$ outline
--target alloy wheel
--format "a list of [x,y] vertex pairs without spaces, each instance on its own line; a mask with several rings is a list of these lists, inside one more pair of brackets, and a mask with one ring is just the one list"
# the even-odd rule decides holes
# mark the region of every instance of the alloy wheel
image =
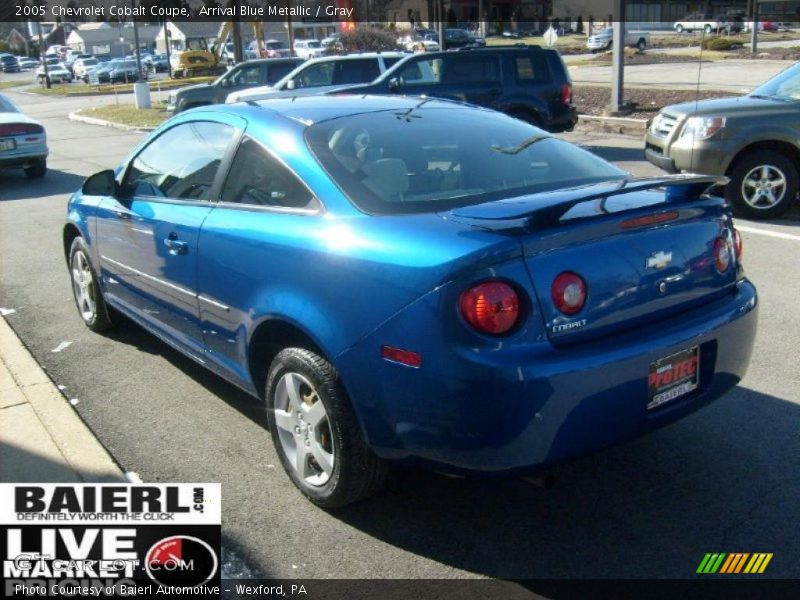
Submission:
[[771,208],[779,203],[783,198],[786,192],[786,176],[780,169],[771,165],[761,165],[750,170],[743,179],[741,189],[742,197],[747,204],[753,208],[762,210]]
[[278,382],[275,389],[275,421],[283,451],[299,479],[312,486],[322,486],[327,483],[333,472],[335,461],[335,454],[329,418],[324,404],[314,386],[301,373],[289,372],[284,374]]
[[94,282],[92,271],[86,256],[82,251],[78,251],[73,254],[72,267],[72,277],[73,291],[80,314],[85,321],[90,322],[95,318],[97,307]]

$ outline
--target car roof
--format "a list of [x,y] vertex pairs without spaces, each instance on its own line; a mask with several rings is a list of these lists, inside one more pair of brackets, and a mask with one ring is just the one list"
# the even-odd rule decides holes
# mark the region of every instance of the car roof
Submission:
[[489,110],[469,105],[465,105],[451,100],[403,96],[359,95],[340,94],[342,95],[320,95],[288,97],[226,104],[213,105],[202,109],[217,112],[240,115],[250,120],[258,120],[259,111],[267,110],[275,116],[288,119],[305,126],[333,119],[361,114],[394,110],[406,111],[419,108],[424,104],[425,108],[459,107],[474,110]]
[[410,54],[399,51],[388,51],[386,52],[375,52],[355,53],[344,55],[336,55],[319,57],[305,62],[305,64],[315,64],[323,62],[352,60],[368,58],[391,57],[389,58],[412,56]]

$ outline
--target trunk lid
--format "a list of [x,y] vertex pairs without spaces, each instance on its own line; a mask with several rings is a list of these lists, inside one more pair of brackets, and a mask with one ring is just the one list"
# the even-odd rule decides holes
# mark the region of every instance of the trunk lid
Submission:
[[[734,260],[732,223],[724,200],[703,194],[710,184],[724,182],[724,178],[679,176],[666,178],[605,182],[588,186],[461,208],[451,211],[451,218],[470,221],[473,225],[518,237],[537,298],[538,309],[552,344],[566,344],[600,337],[673,315],[718,298],[730,292],[737,280],[737,266]],[[576,315],[565,315],[557,309],[551,296],[551,287],[556,277],[565,271],[575,273],[585,280],[587,291],[586,303]],[[728,243],[731,256],[730,265],[722,274],[716,270],[713,245],[720,237]]]

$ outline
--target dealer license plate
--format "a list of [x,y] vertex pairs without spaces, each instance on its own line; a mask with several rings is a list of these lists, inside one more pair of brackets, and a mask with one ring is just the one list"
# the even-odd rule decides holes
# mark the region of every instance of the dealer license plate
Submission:
[[4,151],[13,150],[16,148],[16,141],[13,139],[0,139],[0,151]]
[[699,382],[699,347],[695,346],[651,363],[648,378],[648,400],[647,409],[651,410],[692,392],[698,388]]

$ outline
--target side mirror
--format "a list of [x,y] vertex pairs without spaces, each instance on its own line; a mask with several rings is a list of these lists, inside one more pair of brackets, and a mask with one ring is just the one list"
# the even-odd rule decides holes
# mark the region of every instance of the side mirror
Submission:
[[115,175],[114,170],[104,170],[93,175],[86,179],[82,187],[82,194],[90,196],[116,196],[118,192],[118,186]]
[[286,84],[286,88],[289,90],[293,90],[296,89],[296,83],[294,79],[290,79]]
[[390,90],[393,91],[397,91],[401,86],[400,79],[396,77],[392,77],[394,78],[389,79],[388,84]]

